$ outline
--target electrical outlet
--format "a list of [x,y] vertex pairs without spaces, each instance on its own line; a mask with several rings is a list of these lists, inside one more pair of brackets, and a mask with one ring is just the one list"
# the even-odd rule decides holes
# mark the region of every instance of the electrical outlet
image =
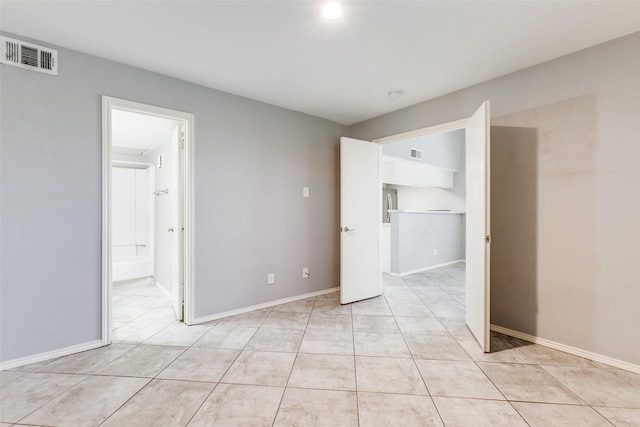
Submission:
[[309,269],[305,267],[302,271],[302,278],[308,278],[310,279]]
[[270,273],[268,274],[267,283],[269,285],[273,285],[275,282],[275,273]]
[[437,255],[437,249],[434,248],[433,253],[435,255]]
[[303,196],[304,198],[308,198],[309,196],[309,187],[303,187]]

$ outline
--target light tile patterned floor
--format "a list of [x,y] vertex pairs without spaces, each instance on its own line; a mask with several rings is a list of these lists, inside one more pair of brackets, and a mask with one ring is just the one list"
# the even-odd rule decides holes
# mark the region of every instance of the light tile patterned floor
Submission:
[[148,282],[131,282],[114,288],[114,345],[0,373],[0,425],[107,426],[293,426],[518,426],[640,426],[640,375],[608,367],[588,360],[498,334],[491,336],[495,353],[483,354],[464,324],[464,263],[401,278],[384,276],[383,296],[341,307],[336,293],[240,315],[203,325],[188,327],[176,322],[172,307],[164,295]]

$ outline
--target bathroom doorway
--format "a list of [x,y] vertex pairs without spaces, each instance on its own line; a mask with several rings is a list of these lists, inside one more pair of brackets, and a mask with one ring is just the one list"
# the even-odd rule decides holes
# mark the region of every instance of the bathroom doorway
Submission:
[[118,342],[144,342],[172,324],[182,321],[188,324],[191,317],[189,300],[191,229],[190,191],[191,187],[191,149],[193,126],[193,115],[103,96],[103,270],[103,343]]

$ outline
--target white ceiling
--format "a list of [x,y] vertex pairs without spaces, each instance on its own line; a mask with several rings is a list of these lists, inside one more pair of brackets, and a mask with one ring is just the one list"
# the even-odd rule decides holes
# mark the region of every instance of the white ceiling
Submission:
[[148,150],[147,153],[154,150],[163,144],[171,141],[178,122],[173,120],[120,110],[112,110],[112,145],[120,147],[144,148]]
[[[55,44],[179,78],[206,86],[347,124],[351,124],[426,100],[640,30],[640,1],[342,1],[345,11],[341,20],[326,21],[317,13],[322,2],[313,0],[279,1],[20,1],[2,0],[0,8],[0,26],[5,31],[43,42]],[[405,93],[400,99],[389,99],[387,93],[400,89]]]

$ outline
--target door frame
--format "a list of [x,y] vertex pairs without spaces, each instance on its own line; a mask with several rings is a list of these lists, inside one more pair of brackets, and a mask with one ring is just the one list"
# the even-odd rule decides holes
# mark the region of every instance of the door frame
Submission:
[[185,125],[184,158],[181,167],[181,192],[183,219],[183,248],[182,255],[184,294],[184,322],[188,325],[193,324],[194,314],[194,197],[194,166],[195,118],[193,114],[103,95],[102,100],[102,297],[101,312],[102,326],[101,340],[103,345],[111,344],[112,326],[112,298],[113,294],[112,271],[112,215],[111,136],[112,111],[117,110],[133,112],[158,117],[171,119],[181,122]]
[[462,129],[466,129],[466,124],[471,116],[470,117],[448,122],[430,126],[409,131],[380,138],[372,140],[372,142],[380,144],[385,144],[422,136]]
[[[380,151],[382,154],[382,145],[422,136],[462,129],[466,129],[466,125],[472,116],[452,121],[404,132],[372,140],[372,142],[380,144]],[[488,331],[490,327],[490,292],[487,292],[485,299],[485,308],[487,315],[486,323]],[[487,279],[490,277],[489,264],[485,268],[485,274]],[[482,348],[488,351],[490,343],[480,344]],[[468,307],[465,300],[465,312]],[[380,186],[380,191],[382,195],[382,186]],[[491,250],[489,245],[486,250]],[[382,156],[380,156],[380,162],[382,162]],[[465,261],[466,259],[466,247],[465,249]],[[490,186],[489,181],[486,186]],[[486,232],[490,233],[489,228]],[[466,145],[466,136],[465,143]]]

